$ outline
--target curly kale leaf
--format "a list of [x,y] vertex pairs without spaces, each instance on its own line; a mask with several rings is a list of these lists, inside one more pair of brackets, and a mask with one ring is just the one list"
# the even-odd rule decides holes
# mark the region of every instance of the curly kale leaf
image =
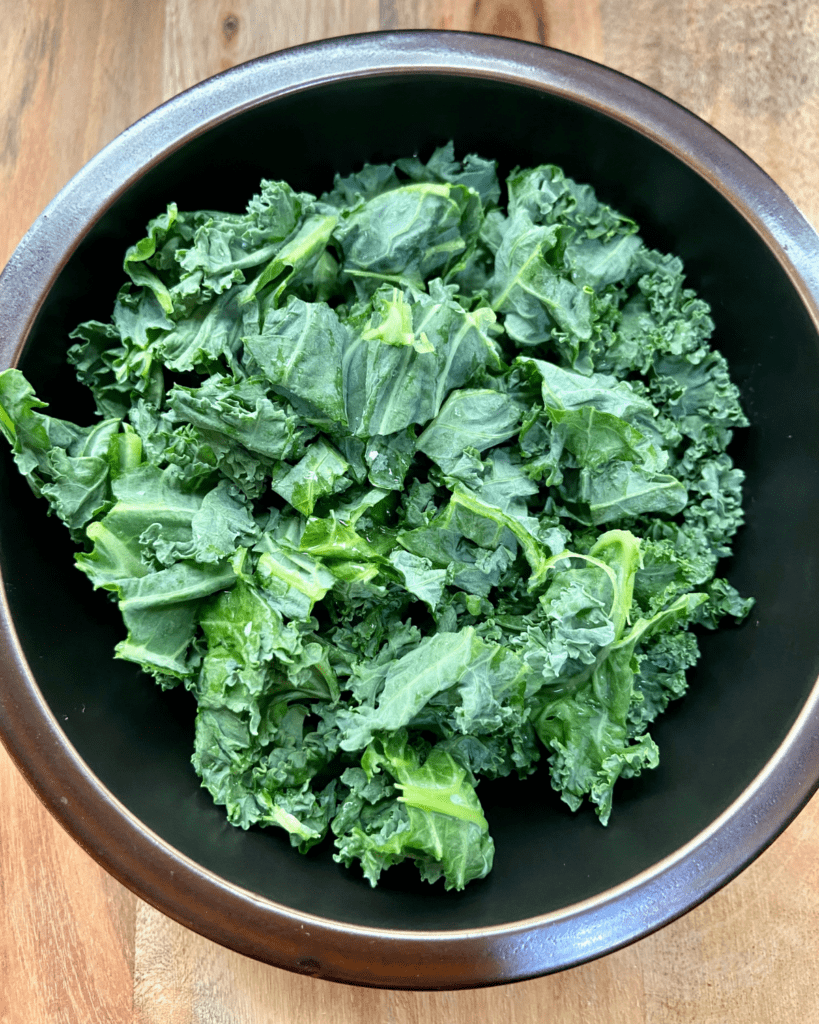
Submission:
[[87,427],[49,416],[19,370],[0,373],[0,426],[20,470],[81,547],[76,566],[119,605],[125,634],[114,653],[141,666],[164,687],[183,684],[197,701],[193,766],[235,826],[279,826],[302,853],[332,835],[336,860],[375,882],[390,865],[411,860],[425,880],[458,889],[490,872],[495,847],[477,793],[481,780],[528,776],[540,765],[572,810],[589,801],[605,824],[618,782],[656,765],[659,752],[648,730],[671,701],[682,696],[699,653],[696,630],[744,620],[752,604],[717,572],[743,520],[743,475],[727,451],[735,431],[748,425],[724,357],[710,346],[715,321],[707,304],[687,285],[681,260],[646,247],[633,221],[551,164],[513,171],[502,189],[495,160],[459,154],[451,141],[423,160],[413,156],[339,175],[321,198],[266,179],[243,209],[184,211],[171,202],[123,256],[125,277],[108,321],[89,320],[72,331],[68,357],[95,404],[99,420]]

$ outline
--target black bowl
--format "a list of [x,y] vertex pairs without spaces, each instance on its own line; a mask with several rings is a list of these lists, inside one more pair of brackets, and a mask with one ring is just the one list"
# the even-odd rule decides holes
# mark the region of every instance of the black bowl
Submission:
[[498,848],[493,874],[459,894],[424,885],[398,867],[375,891],[321,848],[302,858],[274,831],[233,829],[201,789],[190,763],[194,715],[186,694],[164,694],[132,666],[111,657],[121,631],[115,609],[74,570],[68,534],[30,493],[4,452],[0,480],[0,561],[5,588],[0,724],[9,751],[45,803],[74,837],[111,873],[158,909],[215,941],[280,967],[365,985],[425,988],[467,987],[526,978],[580,963],[643,936],[705,899],[763,851],[808,800],[818,781],[819,509],[819,239],[781,191],[740,151],[693,115],[631,79],[576,57],[508,40],[451,33],[394,33],[345,38],[285,51],[235,68],[182,94],[130,128],[79,173],[39,218],[0,277],[1,365],[19,364],[57,415],[77,418],[92,412],[63,362],[70,330],[82,319],[108,317],[121,276],[121,252],[171,199],[186,207],[242,208],[263,175],[315,192],[329,188],[334,174],[455,141],[457,150],[497,157],[503,170],[553,161],[639,222],[648,243],[684,257],[691,285],[713,305],[717,346],[728,358],[752,425],[734,445],[733,456],[747,474],[747,521],[724,573],[758,604],[746,624],[707,635],[688,695],[653,730],[661,751],[660,769],[620,786],[611,825],[603,830],[590,812],[571,814],[551,791],[546,770],[526,781],[485,784],[480,791]]

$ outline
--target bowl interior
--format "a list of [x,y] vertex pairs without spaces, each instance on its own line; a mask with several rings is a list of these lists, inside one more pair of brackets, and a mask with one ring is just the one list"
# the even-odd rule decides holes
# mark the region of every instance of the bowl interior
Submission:
[[546,767],[528,780],[482,784],[480,793],[497,847],[491,876],[457,895],[416,881],[413,869],[393,868],[373,891],[357,872],[335,864],[326,845],[300,857],[278,831],[233,829],[200,786],[192,768],[193,703],[184,692],[163,693],[132,666],[111,657],[122,631],[115,608],[73,568],[73,551],[66,532],[32,496],[3,452],[1,487],[0,553],[11,613],[29,664],[51,710],[89,768],[136,817],[184,855],[230,882],[292,908],[338,921],[390,929],[465,929],[506,923],[554,911],[623,883],[676,851],[705,828],[747,787],[782,742],[819,674],[819,592],[817,510],[819,506],[819,351],[817,335],[792,283],[763,241],[721,193],[659,144],[599,111],[538,91],[478,78],[419,74],[326,84],[247,111],[191,140],[127,190],[99,221],[67,264],[41,310],[20,363],[56,416],[91,417],[91,407],[63,362],[69,331],[83,319],[108,317],[120,282],[120,255],[171,199],[186,208],[242,209],[262,177],[283,178],[298,188],[320,193],[331,186],[334,173],[432,148],[452,138],[458,151],[497,157],[502,169],[554,162],[578,180],[593,183],[601,197],[637,220],[648,243],[683,257],[691,286],[713,305],[716,346],[727,356],[753,426],[733,443],[732,455],[747,474],[747,522],[722,573],[758,603],[745,625],[702,636],[701,664],[690,675],[690,693],[663,716],[653,730],[662,755],[659,769],[619,785],[610,827],[603,829],[588,809],[572,815],[551,791]]

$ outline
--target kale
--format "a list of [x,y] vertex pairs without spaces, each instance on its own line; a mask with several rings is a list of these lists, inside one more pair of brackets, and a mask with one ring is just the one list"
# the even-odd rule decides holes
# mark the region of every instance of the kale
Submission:
[[77,326],[68,357],[96,402],[98,422],[84,427],[50,417],[18,369],[0,374],[0,425],[20,470],[81,547],[75,564],[120,606],[126,634],[114,653],[151,673],[162,687],[185,686],[198,701],[193,766],[235,826],[279,825],[302,852],[332,835],[339,863],[359,864],[372,885],[389,865],[412,858],[424,879],[458,889],[491,870],[494,847],[477,793],[482,778],[531,775],[543,759],[555,789],[572,810],[589,800],[604,825],[610,818],[615,783],[658,764],[658,750],[647,729],[670,701],[683,695],[699,650],[693,626],[714,630],[726,616],[741,622],[752,604],[715,573],[742,521],[742,474],[726,452],[734,430],[747,425],[724,358],[709,345],[714,325],[708,305],[687,288],[679,259],[646,248],[635,224],[551,165],[512,172],[503,194],[494,162],[474,155],[458,160],[451,142],[424,163],[415,157],[341,176],[321,198],[266,180],[243,214],[166,209],[124,256],[125,283],[108,321]]

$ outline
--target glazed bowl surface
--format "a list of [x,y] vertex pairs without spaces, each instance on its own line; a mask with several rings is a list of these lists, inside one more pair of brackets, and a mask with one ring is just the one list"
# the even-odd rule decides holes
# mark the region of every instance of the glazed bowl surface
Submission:
[[639,83],[588,61],[538,46],[478,35],[418,32],[347,37],[288,50],[239,66],[174,98],[126,131],[77,174],[33,225],[0,277],[0,366],[20,365],[56,417],[92,412],[64,362],[70,330],[84,319],[106,319],[120,283],[122,251],[172,199],[185,208],[242,209],[263,176],[318,194],[362,164],[430,152],[452,138],[457,150],[497,158],[502,172],[549,161],[596,189],[600,198],[637,220],[648,244],[683,257],[690,285],[712,304],[716,346],[727,358],[752,426],[738,434],[730,453],[746,474],[746,520],[723,574],[758,602],[745,624],[703,636],[701,662],[690,674],[690,692],[653,726],[662,758],[658,769],[619,785],[611,824],[604,830],[589,810],[572,814],[557,800],[544,769],[525,781],[483,783],[480,794],[497,846],[492,875],[458,894],[418,882],[410,870],[392,869],[374,891],[355,871],[337,865],[324,845],[302,858],[274,830],[234,830],[200,786],[191,764],[193,701],[184,691],[162,692],[134,667],[111,656],[122,631],[115,609],[74,568],[70,539],[18,476],[6,450],[0,468],[0,565],[4,587],[0,631],[0,734],[41,799],[82,846],[132,891],[184,925],[246,955],[298,972],[356,984],[412,988],[459,988],[513,981],[576,965],[644,936],[706,899],[758,855],[799,811],[819,783],[819,529],[819,239],[782,191],[744,154],[695,116]]

